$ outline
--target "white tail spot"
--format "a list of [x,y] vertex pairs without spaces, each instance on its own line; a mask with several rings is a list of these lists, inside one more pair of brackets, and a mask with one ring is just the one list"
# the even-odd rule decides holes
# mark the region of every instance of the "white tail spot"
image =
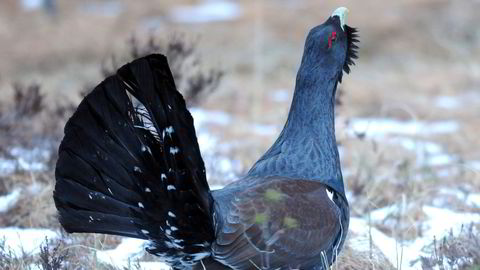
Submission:
[[170,248],[180,249],[184,249],[184,247],[180,245],[175,242],[166,241],[164,242],[167,247]]
[[173,212],[169,211],[168,214],[168,216],[175,218],[176,216]]
[[171,135],[174,131],[174,130],[173,126],[170,126],[166,128],[165,131],[167,134]]
[[145,192],[151,192],[151,189],[147,187],[146,189],[145,187]]
[[180,151],[178,147],[170,147],[170,152],[173,156],[174,155],[176,154]]
[[138,205],[140,208],[144,208],[144,207],[143,203],[139,202]]
[[164,139],[166,134],[168,134],[168,135],[171,139],[171,135],[174,131],[174,130],[173,126],[169,126],[163,130],[162,133],[162,138]]
[[167,177],[166,175],[162,173],[161,175],[161,179],[162,181],[168,178]]
[[167,188],[167,190],[176,190],[175,186],[171,185],[168,185]]
[[201,252],[193,254],[190,255],[194,258],[191,260],[196,261],[200,260],[210,255],[210,252]]
[[149,231],[143,229],[140,231],[144,234],[149,234]]
[[332,190],[331,190],[328,188],[326,188],[327,195],[329,199],[333,202],[333,195],[334,195]]

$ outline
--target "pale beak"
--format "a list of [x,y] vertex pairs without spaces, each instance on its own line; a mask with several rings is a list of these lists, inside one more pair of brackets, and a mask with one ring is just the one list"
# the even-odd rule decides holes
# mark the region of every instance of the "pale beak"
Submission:
[[347,15],[349,11],[346,7],[339,7],[332,13],[331,17],[336,16],[338,16],[340,20],[340,24],[343,31],[345,26],[347,22]]

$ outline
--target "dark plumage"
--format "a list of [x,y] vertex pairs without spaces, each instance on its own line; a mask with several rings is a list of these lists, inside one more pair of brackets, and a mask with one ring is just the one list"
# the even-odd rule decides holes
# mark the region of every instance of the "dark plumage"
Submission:
[[65,127],[65,136],[59,148],[54,196],[60,222],[67,232],[90,232],[112,234],[151,240],[148,251],[161,257],[177,269],[325,269],[334,262],[347,234],[349,219],[349,208],[345,195],[334,129],[334,101],[336,88],[344,70],[347,74],[356,57],[356,29],[341,24],[342,16],[336,15],[311,30],[307,38],[302,62],[297,75],[295,92],[287,122],[281,134],[274,144],[255,164],[246,176],[220,190],[210,191],[208,186],[191,116],[180,93],[176,89],[166,58],[161,55],[149,55],[124,66],[94,89],[82,102]]

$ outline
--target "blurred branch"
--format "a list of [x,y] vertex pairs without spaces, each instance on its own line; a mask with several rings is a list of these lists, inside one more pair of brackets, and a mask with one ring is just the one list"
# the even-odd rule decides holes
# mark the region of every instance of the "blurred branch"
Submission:
[[65,105],[57,104],[54,106],[46,107],[45,96],[41,94],[41,86],[37,83],[24,84],[16,81],[13,85],[13,96],[10,100],[6,100],[0,104],[0,132],[2,135],[0,138],[0,151],[4,151],[13,146],[27,146],[32,144],[35,139],[59,139],[62,134],[62,127],[66,120],[66,116],[71,114],[75,108],[70,104]]
[[[205,69],[202,64],[200,55],[196,47],[194,41],[189,41],[182,35],[175,36],[167,41],[166,40],[158,41],[152,33],[144,43],[133,36],[128,40],[128,52],[125,56],[121,57],[113,55],[102,65],[101,74],[105,78],[115,73],[120,66],[135,59],[151,54],[158,53],[166,55],[177,87],[184,97],[188,106],[198,105],[210,94],[217,90],[220,82],[224,75],[223,71],[217,68]],[[94,87],[88,87],[88,90],[81,93],[84,97]]]

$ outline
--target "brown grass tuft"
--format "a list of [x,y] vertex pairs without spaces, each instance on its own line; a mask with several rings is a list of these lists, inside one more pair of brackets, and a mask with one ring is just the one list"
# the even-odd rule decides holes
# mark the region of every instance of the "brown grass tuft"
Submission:
[[[338,261],[332,265],[332,270],[360,270],[358,269],[371,270],[377,269],[386,270],[393,270],[395,269],[385,257],[378,251],[358,251],[353,249],[347,245],[339,256]],[[374,252],[376,254],[371,254]]]
[[[119,56],[112,55],[109,59],[103,63],[101,70],[101,76],[106,77],[115,73],[117,69],[126,63],[147,55],[158,53],[166,55],[177,87],[184,97],[188,106],[198,105],[207,98],[207,96],[217,90],[223,76],[224,72],[217,68],[206,69],[202,63],[201,56],[193,40],[188,39],[182,35],[177,35],[168,40],[164,39],[160,41],[151,33],[144,42],[133,36],[128,40],[127,52]],[[94,88],[89,86],[80,94],[85,95]]]
[[472,223],[470,226],[462,227],[462,230],[455,236],[452,231],[451,233],[440,240],[434,239],[431,245],[427,247],[432,254],[428,257],[421,257],[422,268],[426,270],[435,269],[455,269],[476,270],[480,269],[480,234]]

